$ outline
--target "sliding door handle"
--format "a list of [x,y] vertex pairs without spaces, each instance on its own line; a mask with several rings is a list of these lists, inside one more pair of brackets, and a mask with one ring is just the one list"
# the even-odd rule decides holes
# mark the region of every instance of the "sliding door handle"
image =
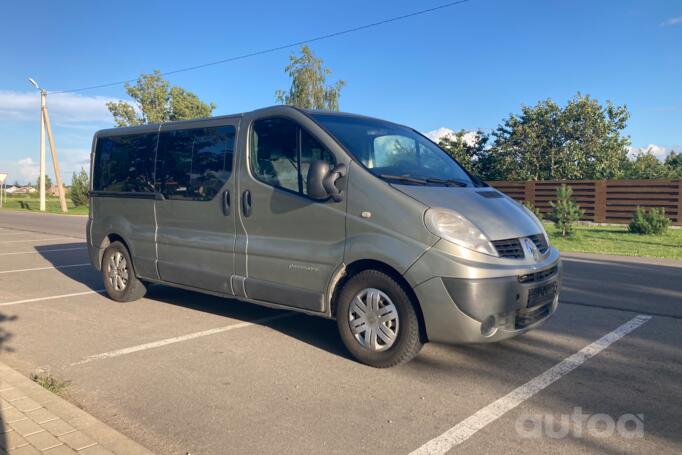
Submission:
[[243,194],[242,195],[242,208],[243,214],[245,217],[249,217],[252,211],[251,194],[249,190],[244,190]]
[[230,191],[226,189],[223,193],[223,199],[222,204],[223,214],[227,217],[230,213],[230,208],[231,204],[230,197]]

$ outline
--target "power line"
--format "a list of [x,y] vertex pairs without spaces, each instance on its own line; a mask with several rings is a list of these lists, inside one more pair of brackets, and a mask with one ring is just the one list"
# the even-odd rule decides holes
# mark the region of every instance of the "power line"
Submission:
[[[390,23],[425,14],[466,3],[472,0],[458,0],[439,5],[431,8],[425,9],[379,21],[307,39],[271,48],[261,50],[203,64],[196,65],[160,73],[163,76],[186,72],[226,63],[237,61],[298,46],[360,31]],[[51,94],[70,93],[115,86],[136,81],[136,78],[114,82],[72,89],[49,92]]]

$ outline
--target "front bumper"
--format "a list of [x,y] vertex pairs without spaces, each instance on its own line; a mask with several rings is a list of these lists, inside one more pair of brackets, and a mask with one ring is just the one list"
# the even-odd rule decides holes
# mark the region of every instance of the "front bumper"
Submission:
[[[526,264],[514,266],[507,264],[497,266],[493,263],[477,264],[471,261],[459,260],[438,249],[424,253],[412,275],[422,276],[425,269],[431,270],[431,277],[413,286],[421,307],[428,339],[433,342],[452,343],[475,343],[499,341],[525,332],[540,325],[554,313],[557,307],[562,277],[562,267],[558,252],[552,247],[541,261],[532,265]],[[410,270],[406,276],[410,280]]]

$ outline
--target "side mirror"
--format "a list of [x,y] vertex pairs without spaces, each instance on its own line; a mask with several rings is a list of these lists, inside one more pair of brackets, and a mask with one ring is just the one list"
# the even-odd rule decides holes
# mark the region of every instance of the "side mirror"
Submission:
[[336,185],[337,180],[346,176],[347,170],[346,165],[342,164],[336,165],[332,170],[326,161],[316,160],[311,163],[308,171],[307,182],[307,192],[309,197],[318,200],[324,200],[330,197],[336,202],[343,201],[343,191],[338,189]]
[[324,200],[330,196],[324,186],[324,181],[330,172],[330,168],[327,162],[320,160],[315,160],[310,165],[308,170],[306,187],[308,196],[317,200]]

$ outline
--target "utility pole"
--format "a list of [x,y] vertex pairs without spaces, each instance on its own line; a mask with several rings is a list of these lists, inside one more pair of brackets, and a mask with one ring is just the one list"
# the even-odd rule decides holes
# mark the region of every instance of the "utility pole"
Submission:
[[39,179],[40,203],[40,211],[46,211],[45,178],[45,132],[47,132],[56,181],[59,195],[61,210],[64,214],[68,212],[60,171],[57,154],[46,104],[46,98],[47,92],[39,86],[35,79],[29,78],[29,82],[40,91],[41,99],[41,119],[40,142],[40,175]]

